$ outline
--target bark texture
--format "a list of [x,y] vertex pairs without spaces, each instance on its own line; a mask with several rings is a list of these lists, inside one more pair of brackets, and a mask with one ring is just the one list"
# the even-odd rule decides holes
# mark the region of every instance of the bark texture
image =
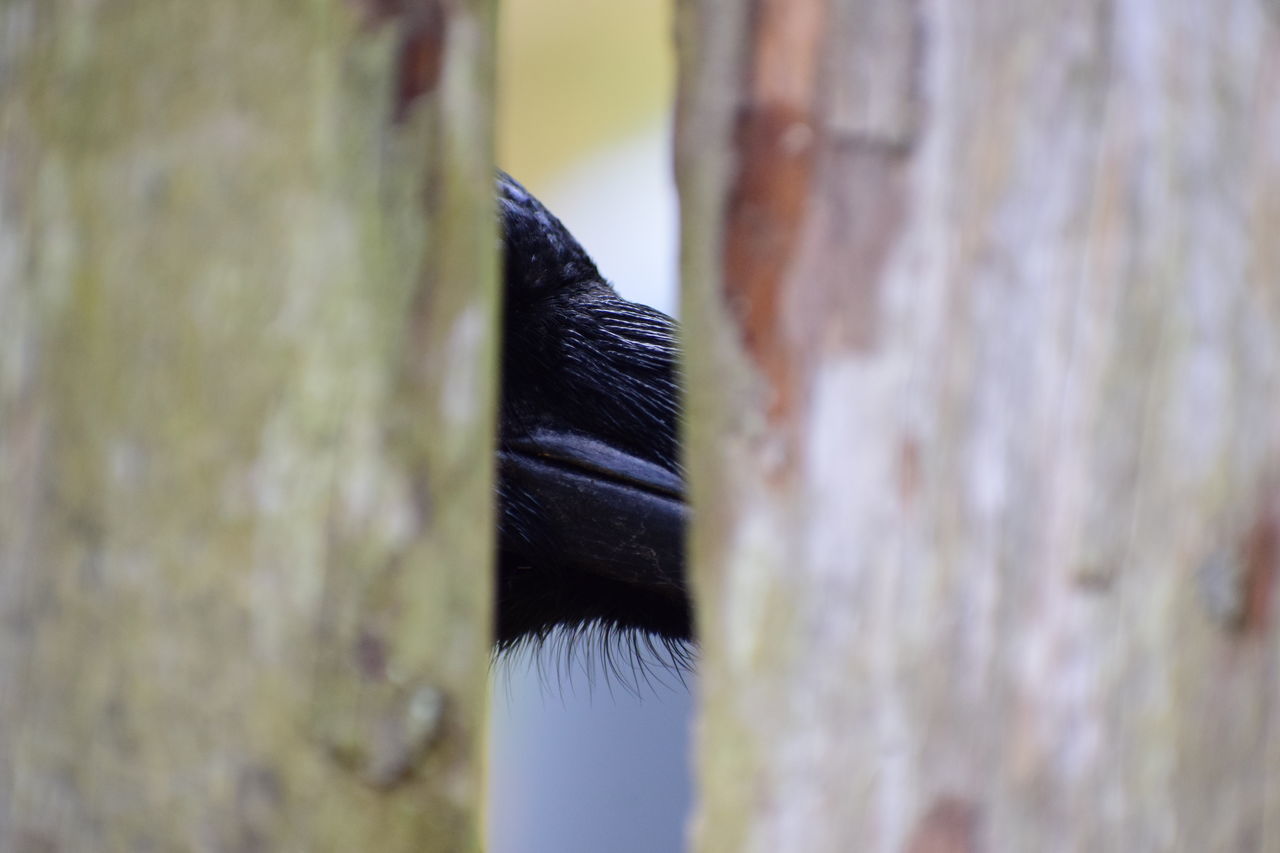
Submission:
[[466,850],[478,848],[479,750],[488,650],[495,262],[490,171],[491,6],[483,0],[307,0],[6,0],[0,4],[0,720],[0,850]]
[[1280,850],[1280,211],[1280,6],[1270,0],[1131,0],[883,3],[872,0],[685,0],[679,15],[682,75],[677,147],[684,225],[691,479],[697,524],[693,544],[702,643],[701,799],[694,831],[698,851]]

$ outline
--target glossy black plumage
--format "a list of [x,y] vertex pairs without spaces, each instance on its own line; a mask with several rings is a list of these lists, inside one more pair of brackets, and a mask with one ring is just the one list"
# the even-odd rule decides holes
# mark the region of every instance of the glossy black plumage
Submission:
[[621,298],[600,275],[591,259],[558,219],[508,175],[498,175],[498,197],[504,253],[504,323],[499,461],[499,525],[497,639],[501,649],[546,637],[557,625],[573,631],[600,628],[607,634],[634,631],[672,641],[688,640],[692,632],[685,580],[683,540],[687,512],[677,444],[678,395],[676,325],[666,314]]

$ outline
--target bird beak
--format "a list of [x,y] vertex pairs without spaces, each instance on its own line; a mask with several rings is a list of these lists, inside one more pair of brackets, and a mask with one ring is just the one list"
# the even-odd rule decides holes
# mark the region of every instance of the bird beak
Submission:
[[684,601],[686,593],[683,574],[684,536],[688,512],[684,497],[684,484],[681,476],[602,441],[567,432],[543,429],[506,441],[499,453],[500,474],[514,495],[522,493],[535,511],[527,514],[524,542],[548,542],[565,569],[587,572]]

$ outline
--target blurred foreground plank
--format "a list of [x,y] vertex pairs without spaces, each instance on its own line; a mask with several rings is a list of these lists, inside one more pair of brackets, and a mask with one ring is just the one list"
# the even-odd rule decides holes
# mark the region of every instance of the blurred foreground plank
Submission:
[[702,643],[701,800],[694,832],[698,851],[1051,851],[1280,850],[1280,123],[1280,16],[1270,0],[892,3],[863,0],[689,0],[681,5],[681,98],[676,159],[682,194],[694,561]]
[[488,2],[189,0],[8,0],[0,5],[0,850],[477,850],[480,747],[488,642],[495,273],[490,138],[492,8]]

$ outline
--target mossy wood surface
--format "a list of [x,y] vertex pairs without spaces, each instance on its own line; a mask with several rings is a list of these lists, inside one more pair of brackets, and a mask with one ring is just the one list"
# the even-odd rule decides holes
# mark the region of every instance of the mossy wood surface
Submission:
[[488,659],[495,258],[490,194],[491,4],[359,0],[4,0],[0,11],[0,850],[211,850],[460,851],[477,849],[484,688]]

